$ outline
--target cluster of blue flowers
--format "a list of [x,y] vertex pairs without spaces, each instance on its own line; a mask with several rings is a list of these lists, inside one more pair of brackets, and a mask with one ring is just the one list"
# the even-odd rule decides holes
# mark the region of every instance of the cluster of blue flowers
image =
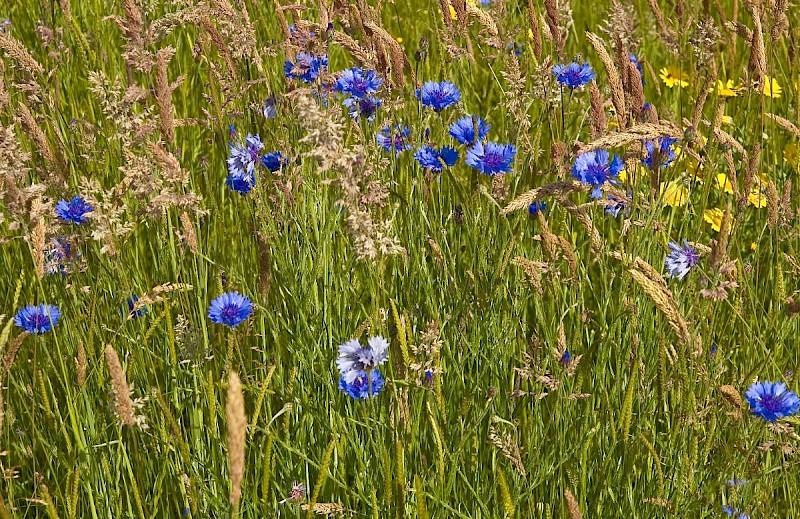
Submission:
[[299,80],[310,83],[316,80],[321,74],[326,72],[328,64],[328,60],[327,55],[314,55],[303,53],[298,53],[295,57],[295,61],[285,60],[284,67],[285,76],[289,79]]
[[375,336],[368,339],[366,347],[357,340],[351,340],[339,346],[339,354],[336,362],[340,373],[339,388],[354,399],[364,399],[372,397],[380,393],[384,387],[384,380],[378,368],[388,360],[388,352],[389,344],[387,340],[381,336]]
[[[243,143],[229,143],[230,154],[227,160],[229,174],[225,183],[233,190],[244,194],[249,192],[255,185],[257,167],[262,167],[271,172],[275,172],[288,165],[288,160],[278,151],[262,154],[263,144],[259,136],[248,134]],[[235,131],[230,132],[235,135]]]
[[374,119],[377,111],[381,104],[381,100],[371,94],[376,94],[383,82],[377,72],[372,70],[364,70],[358,67],[353,67],[342,72],[334,86],[334,90],[348,96],[342,101],[352,118],[357,120],[362,117],[371,123]]

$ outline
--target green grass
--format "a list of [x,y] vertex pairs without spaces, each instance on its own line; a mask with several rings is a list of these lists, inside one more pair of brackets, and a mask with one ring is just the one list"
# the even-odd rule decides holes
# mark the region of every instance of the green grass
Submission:
[[[475,23],[453,40],[475,57],[453,57],[436,33],[444,28],[437,1],[383,2],[382,24],[403,46],[419,81],[450,79],[462,89],[463,103],[438,115],[417,106],[411,85],[380,93],[385,103],[372,125],[345,124],[346,144],[364,143],[364,161],[390,189],[386,207],[372,210],[377,221],[387,220],[407,254],[359,260],[346,226],[339,189],[324,182],[339,173],[319,169],[300,140],[306,133],[285,93],[300,86],[284,79],[280,30],[272,3],[244,0],[257,37],[258,57],[234,58],[236,80],[222,79],[226,61],[200,25],[183,24],[148,49],[175,46],[168,77],[186,76],[173,94],[176,119],[199,119],[200,123],[178,127],[172,147],[208,214],[191,217],[200,247],[195,255],[179,240],[181,209],[146,216],[145,202],[124,189],[117,200],[121,221],[136,224],[112,258],[91,235],[97,223],[61,228],[51,210],[45,215],[49,237],[72,234],[87,268],[67,276],[37,276],[30,237],[37,222],[0,202],[0,315],[0,351],[4,357],[21,330],[10,323],[21,306],[56,303],[64,316],[52,333],[26,338],[1,383],[5,414],[0,431],[0,517],[180,517],[306,517],[298,503],[282,503],[295,480],[309,487],[305,502],[338,503],[357,517],[568,517],[565,490],[573,492],[585,517],[720,517],[725,503],[759,517],[800,517],[796,421],[772,428],[724,398],[718,387],[730,384],[742,394],[753,380],[783,380],[795,391],[800,327],[792,311],[800,274],[791,264],[798,248],[798,224],[791,213],[776,226],[768,226],[768,214],[706,184],[691,182],[687,206],[671,207],[651,192],[647,176],[631,186],[631,214],[614,219],[597,206],[585,208],[603,240],[599,253],[577,218],[551,197],[545,214],[552,233],[564,238],[577,257],[574,276],[565,257],[550,258],[543,243],[541,223],[523,211],[502,216],[499,211],[518,194],[558,180],[559,167],[570,168],[574,154],[555,164],[550,153],[556,141],[589,143],[589,92],[563,93],[563,102],[547,103],[535,94],[536,59],[526,36],[529,26],[526,2],[507,2],[499,23],[501,48],[491,48]],[[124,132],[90,90],[89,72],[99,72],[127,88],[122,32],[107,15],[123,16],[122,5],[96,0],[72,1],[74,24],[50,1],[12,0],[0,7],[13,35],[49,72],[31,78],[2,52],[10,104],[0,107],[0,125],[10,127],[31,156],[19,187],[45,183],[45,204],[79,192],[82,178],[92,178],[109,191],[122,180],[127,151],[153,162],[145,142],[159,140],[154,72],[130,72],[134,83],[148,92],[122,119],[150,111],[156,128],[130,146],[113,137]],[[374,132],[400,120],[412,128],[414,141],[449,142],[448,123],[473,112],[492,123],[491,140],[519,144],[505,199],[493,198],[491,179],[475,175],[463,162],[429,182],[409,152],[396,159],[376,149]],[[766,38],[768,72],[783,86],[783,97],[770,100],[751,88],[725,103],[733,124],[722,127],[749,151],[761,143],[760,170],[782,189],[791,180],[790,210],[797,210],[797,168],[783,153],[798,140],[763,116],[768,112],[798,122],[797,62],[788,38]],[[664,315],[611,251],[623,250],[662,271],[669,241],[687,240],[711,246],[718,235],[703,218],[704,210],[731,205],[736,221],[727,252],[737,285],[722,302],[702,296],[702,278],[727,279],[704,261],[684,279],[667,282],[696,344],[681,344]],[[689,42],[694,30],[660,2],[678,39],[676,54],[661,40],[646,1],[630,2],[639,24],[637,50],[655,70],[674,64],[689,72],[689,87],[671,90],[647,73],[645,95],[664,120],[685,129],[709,66],[698,62]],[[386,390],[374,400],[352,401],[337,388],[337,345],[376,334],[392,339]],[[262,171],[256,190],[243,197],[225,186],[229,123],[243,135],[259,133],[268,151],[281,149],[294,160],[278,179],[292,182],[291,198]],[[248,427],[241,505],[232,510],[226,436],[227,373],[234,369],[243,380]],[[573,2],[566,57],[579,53],[592,63],[605,101],[612,99],[606,73],[584,33],[602,34],[610,50],[613,40],[598,30],[610,2]],[[122,426],[117,418],[103,351],[109,344],[119,353],[148,428]],[[440,328],[442,374],[421,386],[403,356],[434,320]],[[21,101],[31,108],[52,147],[62,144],[70,185],[59,185],[16,115]],[[231,330],[207,318],[209,302],[228,289],[247,294],[257,305],[252,319]],[[723,27],[712,56],[721,77],[745,81],[750,48]],[[526,148],[504,74],[514,56],[504,45],[510,41],[525,43],[519,59],[526,83],[519,99],[530,126]],[[126,319],[126,298],[165,283],[185,283],[193,288],[169,292],[140,319]],[[705,170],[727,174],[723,147],[703,123]],[[549,264],[540,296],[512,260],[517,256]],[[341,46],[329,46],[331,72],[358,64]],[[581,359],[572,375],[558,361],[560,326],[569,351]],[[281,98],[279,118],[266,121],[257,107],[273,92]],[[36,36],[37,22],[64,29],[49,48]],[[147,24],[180,9],[151,0]],[[685,155],[660,174],[668,182],[690,167]],[[80,344],[87,355],[85,384],[79,386],[76,364]],[[748,160],[735,153],[738,187],[743,190]],[[712,122],[721,97],[710,94],[702,116]],[[421,36],[431,41],[427,60],[413,59]],[[705,19],[700,2],[688,2],[686,18]],[[740,5],[739,21],[752,28],[752,18]],[[543,59],[560,60],[547,40]],[[732,478],[749,479],[742,488],[723,485]],[[795,38],[799,11],[788,11]],[[730,19],[733,1],[722,1],[725,19]],[[567,197],[579,205],[589,198],[578,192]],[[317,21],[316,4],[302,18]],[[640,152],[637,144],[613,152]],[[721,28],[720,12],[709,18]]]

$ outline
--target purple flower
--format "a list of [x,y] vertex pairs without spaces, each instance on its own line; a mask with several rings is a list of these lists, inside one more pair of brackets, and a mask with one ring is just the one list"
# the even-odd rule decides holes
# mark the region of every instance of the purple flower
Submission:
[[20,310],[16,315],[14,319],[15,325],[32,334],[42,334],[48,332],[59,322],[61,315],[59,309],[55,306],[47,304],[30,305]]
[[395,132],[394,134],[389,126],[384,127],[376,136],[377,143],[387,152],[391,152],[394,150],[396,156],[399,156],[403,152],[412,148],[412,145],[406,143],[406,139],[410,136],[411,132],[408,126],[401,127],[400,125],[395,125]]
[[339,388],[349,396],[354,399],[365,399],[373,397],[383,391],[384,387],[384,380],[379,370],[375,369],[370,372],[370,381],[367,380],[367,376],[365,372],[358,372],[352,382],[347,382],[344,377],[340,378],[339,383]]
[[280,151],[268,153],[261,157],[261,162],[264,167],[268,169],[272,172],[275,172],[285,167],[288,163],[288,158],[284,157]]
[[485,144],[479,142],[467,150],[466,163],[470,166],[479,170],[482,174],[492,175],[509,172],[511,171],[511,164],[516,153],[516,148],[510,144],[500,144],[493,142],[489,142]]
[[679,279],[683,279],[693,266],[699,262],[700,257],[696,250],[689,245],[687,240],[683,240],[682,246],[674,242],[669,243],[670,252],[667,256],[665,262],[665,268],[671,276]]
[[547,203],[543,202],[534,201],[529,205],[528,209],[528,213],[531,215],[535,215],[540,212],[542,211],[546,208],[546,204]]
[[486,121],[473,114],[472,116],[466,116],[451,124],[449,130],[449,134],[458,142],[465,145],[472,145],[476,140],[476,134],[474,125],[476,120],[478,125],[477,138],[478,141],[483,141],[486,137],[491,127]]
[[645,147],[649,155],[640,162],[652,170],[654,161],[657,156],[657,162],[660,168],[666,167],[670,165],[676,157],[676,155],[672,147],[678,140],[670,137],[663,137],[656,139],[649,139],[645,141]]
[[424,84],[419,92],[419,97],[423,105],[431,107],[434,111],[439,112],[450,106],[459,102],[461,98],[460,90],[452,83],[448,81],[437,82],[429,81]]
[[303,53],[298,53],[295,57],[295,63],[288,60],[285,61],[284,68],[285,76],[290,79],[299,79],[308,83],[312,82],[319,77],[320,74],[326,70],[328,63],[328,59],[326,55],[316,56]]
[[784,383],[780,382],[755,382],[748,389],[745,395],[748,402],[751,408],[751,413],[762,418],[768,422],[774,422],[782,418],[796,414],[800,409],[800,401],[796,393],[788,389]]
[[643,68],[636,54],[632,53],[629,56],[629,61],[635,65],[641,77],[642,87],[646,85]]
[[375,97],[370,96],[361,98],[353,97],[348,97],[343,100],[343,103],[347,109],[350,115],[354,120],[358,120],[360,118],[364,118],[370,123],[374,120],[377,110],[381,105],[381,101]]
[[253,311],[253,304],[249,298],[236,292],[228,292],[218,297],[211,302],[208,315],[212,322],[219,324],[223,324],[231,327],[235,326],[247,319]]
[[734,517],[734,519],[749,519],[749,515],[744,512],[739,511],[738,509],[727,506],[723,506],[721,510],[729,516]]
[[263,114],[266,119],[274,119],[277,115],[277,100],[274,94],[268,98],[264,101],[263,110]]
[[364,346],[356,339],[351,340],[339,346],[339,354],[336,362],[342,378],[347,384],[352,384],[359,376],[380,366],[388,360],[388,352],[389,344],[387,340],[381,336],[375,336],[368,339],[366,347]]
[[571,169],[572,176],[585,184],[595,186],[591,196],[599,199],[602,195],[600,188],[606,181],[610,181],[619,174],[624,165],[621,159],[615,155],[611,158],[609,152],[600,148],[599,150],[586,152],[577,157]]
[[57,216],[67,222],[78,224],[81,224],[87,221],[87,217],[85,215],[88,213],[93,212],[93,207],[79,196],[75,196],[70,201],[60,200],[57,204],[55,210]]
[[365,71],[358,67],[353,67],[342,72],[334,87],[337,92],[344,93],[360,99],[376,92],[383,83],[383,81],[376,71],[370,70]]
[[553,75],[559,83],[574,89],[588,84],[596,75],[588,63],[579,64],[574,62],[568,65],[558,64],[553,66]]
[[439,172],[443,171],[444,167],[451,167],[458,161],[458,152],[453,147],[445,146],[438,150],[428,146],[423,146],[417,151],[414,157],[424,169],[430,170],[434,172]]

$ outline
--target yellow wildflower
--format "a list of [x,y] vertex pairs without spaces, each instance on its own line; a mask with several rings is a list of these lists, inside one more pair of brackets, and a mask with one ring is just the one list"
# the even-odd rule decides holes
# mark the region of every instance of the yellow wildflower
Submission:
[[762,173],[757,177],[755,177],[750,193],[748,195],[748,203],[757,208],[763,208],[767,206],[767,197],[765,191],[769,182],[768,177]]
[[772,98],[780,98],[782,93],[782,89],[777,80],[777,79],[764,75],[763,95]]
[[662,183],[661,188],[661,193],[666,204],[672,207],[677,207],[686,205],[688,202],[688,190],[684,184],[679,180],[675,180],[668,183]]
[[756,251],[758,247],[756,242],[751,242],[750,248],[752,251]]
[[533,35],[532,30],[530,27],[528,30],[528,39],[532,41],[533,39]]
[[742,89],[741,85],[734,85],[733,80],[727,80],[725,84],[721,80],[717,80],[717,91],[719,96],[724,97],[736,97]]
[[712,225],[712,229],[718,232],[720,231],[723,217],[724,217],[724,213],[721,209],[717,208],[709,209],[704,211],[704,220]]
[[457,15],[455,10],[453,6],[449,4],[449,8],[452,21],[453,20],[457,20]]
[[733,123],[733,119],[732,117],[727,115],[723,115],[721,119],[721,123],[725,125],[729,125]]
[[668,66],[660,70],[660,77],[668,88],[679,87],[685,87],[689,85],[688,81],[689,77],[687,73],[674,66]]
[[717,184],[718,188],[727,194],[733,194],[733,190],[732,185],[726,174],[720,173],[716,175]]
[[403,38],[401,37],[397,37],[395,38],[398,43],[403,43]]

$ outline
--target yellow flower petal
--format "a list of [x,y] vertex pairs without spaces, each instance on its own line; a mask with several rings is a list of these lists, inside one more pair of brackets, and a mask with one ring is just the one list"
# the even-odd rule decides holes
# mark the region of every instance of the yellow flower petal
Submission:
[[763,95],[772,98],[780,98],[782,93],[782,89],[777,80],[777,79],[764,75]]
[[457,15],[455,10],[453,6],[449,4],[449,8],[452,20],[457,20]]
[[711,224],[713,230],[719,232],[721,229],[722,220],[724,216],[724,212],[718,208],[712,208],[704,211],[704,220]]
[[688,81],[689,77],[687,73],[674,66],[668,66],[660,70],[660,77],[668,88],[679,87],[685,87],[689,85]]
[[661,188],[661,193],[666,204],[672,207],[677,207],[686,205],[688,202],[688,190],[684,184],[679,180],[675,180],[668,183],[662,183]]
[[732,184],[731,183],[725,174],[721,173],[716,175],[717,183],[718,188],[728,194],[733,194]]

